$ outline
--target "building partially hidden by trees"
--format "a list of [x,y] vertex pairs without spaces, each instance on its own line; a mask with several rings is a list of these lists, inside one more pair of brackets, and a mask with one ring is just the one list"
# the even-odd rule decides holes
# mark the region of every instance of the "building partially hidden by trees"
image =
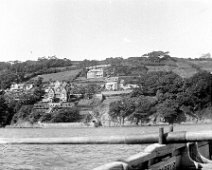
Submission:
[[[1,88],[0,95],[0,121],[1,127],[11,123],[17,123],[22,120],[33,123],[38,121],[45,122],[61,122],[84,121],[82,117],[88,121],[92,121],[91,114],[99,122],[108,120],[117,125],[129,123],[134,124],[142,124],[147,123],[151,124],[160,122],[169,123],[180,123],[184,121],[201,121],[207,119],[212,120],[212,108],[211,104],[212,98],[212,72],[211,58],[187,59],[172,58],[168,52],[158,51],[154,51],[138,57],[131,57],[125,60],[121,57],[115,58],[108,58],[104,61],[88,60],[73,62],[67,59],[59,59],[54,56],[41,58],[36,61],[17,62],[9,63],[0,62],[0,84]],[[60,81],[52,81],[57,79],[60,74]],[[76,73],[70,75],[72,70]],[[51,75],[54,79],[50,79]]]

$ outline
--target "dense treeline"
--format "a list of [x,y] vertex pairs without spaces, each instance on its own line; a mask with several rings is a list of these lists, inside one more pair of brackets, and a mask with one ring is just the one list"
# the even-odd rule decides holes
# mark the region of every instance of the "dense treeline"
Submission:
[[12,83],[14,82],[18,83],[29,80],[31,78],[41,74],[54,73],[59,71],[62,69],[59,67],[68,67],[72,65],[72,64],[71,60],[67,59],[59,59],[54,56],[50,56],[52,57],[44,57],[40,58],[39,57],[37,61],[30,61],[30,60],[23,62],[16,61],[12,63],[5,62],[1,62],[0,65],[0,88],[3,89],[9,88]]
[[109,115],[115,120],[119,121],[120,124],[124,124],[126,119],[133,120],[137,125],[139,121],[144,122],[144,121],[148,122],[151,118],[153,122],[160,121],[171,123],[186,121],[190,119],[197,121],[206,118],[212,118],[212,108],[211,104],[212,98],[212,74],[206,71],[202,71],[187,79],[183,79],[179,76],[172,72],[154,72],[148,73],[141,78],[141,88],[135,89],[128,97],[124,98],[120,101],[113,102],[110,106],[110,110]]
[[[5,93],[4,95],[3,91],[0,95],[0,127],[13,123],[11,124],[19,123],[19,121],[29,122],[33,124],[39,121],[44,122],[73,122],[82,119],[82,118],[79,113],[79,111],[76,107],[70,108],[61,108],[63,109],[55,108],[51,113],[47,113],[41,112],[35,109],[33,109],[33,105],[42,99],[42,97],[44,94],[43,83],[42,78],[37,79],[39,80],[34,80],[34,88],[33,93],[28,93],[26,94],[24,93],[20,95],[18,100],[15,99],[13,95],[10,95],[10,93]],[[92,92],[93,87],[92,85],[91,90]]]
[[51,57],[46,57],[38,58],[38,60],[36,61],[28,60],[24,62],[17,61],[11,62],[0,62],[0,71],[7,70],[14,72],[25,72],[29,73],[36,72],[43,69],[47,69],[53,67],[58,67],[71,66],[72,64],[71,60],[64,58],[65,59],[60,59],[55,56],[49,56]]
[[[212,81],[212,75],[207,71],[199,72],[193,76],[187,79],[183,79],[178,75],[172,72],[164,72],[151,72],[139,77],[140,79],[139,83],[139,88],[136,89],[128,96],[119,101],[114,102],[110,104],[110,117],[122,124],[127,120],[133,121],[136,124],[151,121],[155,122],[160,121],[171,123],[186,121],[190,119],[194,119],[197,121],[206,118],[212,118],[211,108],[212,95],[211,97]],[[1,127],[11,122],[15,123],[19,120],[25,120],[33,123],[38,121],[57,122],[70,122],[81,119],[81,118],[77,109],[71,109],[65,108],[65,110],[56,110],[52,113],[42,113],[32,110],[33,104],[39,101],[44,93],[42,89],[42,79],[39,79],[34,82],[35,89],[32,95],[23,94],[17,102],[9,96],[1,95],[0,110],[0,119]],[[87,94],[93,94],[97,92],[98,87],[94,84],[84,88],[80,87],[80,93]],[[77,90],[78,86],[70,90]]]
[[82,117],[79,113],[79,111],[76,107],[70,108],[55,109],[50,113],[41,112],[33,109],[33,105],[23,105],[19,111],[14,115],[11,121],[12,124],[19,123],[19,121],[30,122],[31,124],[39,122],[49,122],[53,123],[58,122],[73,122],[78,121],[82,119]]
[[[17,99],[12,95],[9,94],[11,93],[6,93],[2,92],[0,96],[1,100],[0,105],[0,118],[0,125],[3,126],[4,126],[11,123],[12,119],[19,118],[23,117],[29,114],[33,106],[36,102],[40,101],[43,95],[44,95],[44,91],[42,85],[43,85],[42,80],[42,78],[38,78],[40,79],[34,81],[34,89],[32,93],[24,93],[19,96],[19,100],[15,100]],[[25,112],[21,113],[23,115],[19,115],[19,113],[21,110],[25,110]]]

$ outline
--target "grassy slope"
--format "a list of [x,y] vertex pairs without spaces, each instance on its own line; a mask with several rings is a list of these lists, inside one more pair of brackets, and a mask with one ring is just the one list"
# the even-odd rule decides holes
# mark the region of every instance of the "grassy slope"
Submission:
[[81,69],[76,69],[78,70],[72,70],[66,71],[55,73],[47,74],[39,75],[39,77],[42,77],[44,82],[49,81],[51,78],[54,82],[56,80],[61,81],[65,80],[66,81],[72,80],[74,78],[80,73]]
[[184,78],[186,78],[190,77],[199,71],[198,70],[198,69],[193,66],[195,65],[201,69],[202,70],[204,70],[212,72],[212,61],[203,61],[193,60],[181,59],[177,59],[176,63],[176,67],[171,66],[167,65],[163,66],[148,66],[146,67],[150,70],[148,71],[172,71]]
[[177,66],[174,70],[173,68],[173,72],[174,72],[184,78],[186,78],[190,77],[196,73],[197,73],[197,69],[193,68],[189,62],[187,60],[183,59],[178,59],[176,63],[177,65]]
[[205,60],[201,61],[197,60],[194,60],[190,61],[190,62],[199,66],[200,66],[201,69],[204,70],[211,72],[212,72],[212,61],[206,61],[208,60],[203,61]]
[[[149,72],[154,71],[172,71],[184,78],[186,78],[190,77],[199,71],[198,70],[198,69],[194,67],[194,65],[198,66],[201,70],[204,70],[212,72],[212,62],[210,59],[209,61],[207,60],[199,61],[201,60],[191,60],[179,58],[174,58],[177,60],[173,63],[166,63],[166,65],[164,66],[150,66],[146,65],[147,69],[148,67]],[[64,71],[56,73],[39,75],[44,78],[44,81],[48,81],[51,80],[49,79],[62,81],[63,80],[67,81],[72,80],[81,70],[79,69],[75,69],[77,70]],[[77,78],[74,83],[85,84],[95,83],[100,84],[104,84],[104,80],[102,79],[88,79],[84,78],[80,77],[82,78]],[[128,63],[129,65],[130,67],[130,63]],[[79,62],[76,63],[79,64]]]

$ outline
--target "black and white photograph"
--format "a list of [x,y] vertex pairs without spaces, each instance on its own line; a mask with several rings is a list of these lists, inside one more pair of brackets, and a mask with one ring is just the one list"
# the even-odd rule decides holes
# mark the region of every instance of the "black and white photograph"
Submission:
[[207,0],[0,0],[0,170],[212,170],[212,0]]

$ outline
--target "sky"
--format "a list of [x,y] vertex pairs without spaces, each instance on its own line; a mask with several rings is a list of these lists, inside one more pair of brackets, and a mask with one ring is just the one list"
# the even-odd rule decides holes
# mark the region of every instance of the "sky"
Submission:
[[12,61],[17,60],[21,61],[32,60],[37,60],[38,57],[51,56],[55,55],[59,58],[67,58],[74,61],[77,60],[91,59],[101,60],[110,57],[121,57],[126,58],[134,56],[141,56],[146,53],[156,50],[169,51],[171,56],[175,57],[192,58],[200,57],[204,53],[212,53],[212,0],[0,0],[0,61]]

